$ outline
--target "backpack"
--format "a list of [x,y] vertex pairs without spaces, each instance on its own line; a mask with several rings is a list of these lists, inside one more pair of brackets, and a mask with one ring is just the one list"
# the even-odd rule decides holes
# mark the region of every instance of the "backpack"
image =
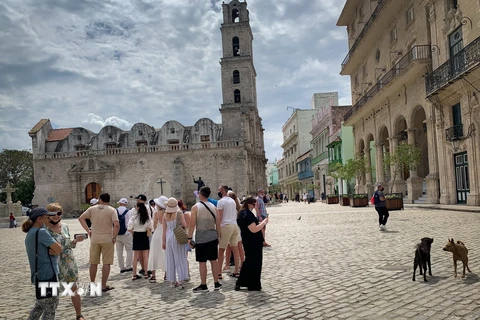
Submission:
[[124,235],[127,231],[125,220],[125,217],[126,215],[129,211],[128,207],[124,212],[123,214],[120,214],[118,210],[119,209],[116,209],[119,221],[120,228],[118,234],[119,235]]

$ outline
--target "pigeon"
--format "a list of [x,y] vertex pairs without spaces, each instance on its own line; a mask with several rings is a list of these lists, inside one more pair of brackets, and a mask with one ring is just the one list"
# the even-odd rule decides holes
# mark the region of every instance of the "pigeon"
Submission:
[[301,220],[301,216],[300,215],[297,219],[297,220]]

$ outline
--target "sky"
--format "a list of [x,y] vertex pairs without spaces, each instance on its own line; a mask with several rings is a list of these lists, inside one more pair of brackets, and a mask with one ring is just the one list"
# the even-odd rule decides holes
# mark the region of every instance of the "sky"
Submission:
[[[49,118],[55,128],[83,127],[97,133],[104,125],[113,125],[128,131],[135,123],[144,122],[158,129],[168,120],[176,120],[186,126],[191,126],[200,118],[206,117],[221,124],[219,108],[222,102],[220,71],[221,45],[222,1],[211,0],[0,0],[0,112],[0,149],[31,149],[31,141],[28,132],[41,118]],[[253,36],[254,63],[257,73],[257,100],[259,113],[263,120],[266,155],[270,162],[281,158],[282,126],[293,112],[286,107],[309,109],[312,95],[318,92],[338,92],[340,105],[351,104],[349,76],[339,76],[341,63],[348,50],[346,28],[335,25],[346,0],[249,0],[248,5]]]

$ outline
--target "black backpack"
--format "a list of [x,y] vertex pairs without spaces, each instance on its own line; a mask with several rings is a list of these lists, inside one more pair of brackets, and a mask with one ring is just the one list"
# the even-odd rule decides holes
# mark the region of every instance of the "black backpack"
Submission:
[[120,229],[119,230],[118,235],[124,235],[127,231],[125,220],[125,217],[126,215],[129,211],[128,207],[124,212],[123,214],[120,214],[118,210],[119,209],[116,209],[118,218],[119,220]]

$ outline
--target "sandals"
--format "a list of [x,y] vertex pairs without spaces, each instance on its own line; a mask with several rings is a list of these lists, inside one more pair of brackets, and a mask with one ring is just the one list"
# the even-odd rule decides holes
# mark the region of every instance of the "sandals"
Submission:
[[150,283],[156,283],[156,277],[154,276],[152,276],[149,280]]
[[102,288],[102,292],[106,292],[114,289],[114,287],[111,287],[107,285],[103,290]]
[[230,277],[239,278],[240,274],[241,273],[233,273],[229,274]]
[[138,275],[134,275],[133,277],[132,275],[132,281],[135,280],[141,279],[142,277]]
[[219,280],[223,279],[222,274],[219,274],[218,277],[218,279],[221,279]]

